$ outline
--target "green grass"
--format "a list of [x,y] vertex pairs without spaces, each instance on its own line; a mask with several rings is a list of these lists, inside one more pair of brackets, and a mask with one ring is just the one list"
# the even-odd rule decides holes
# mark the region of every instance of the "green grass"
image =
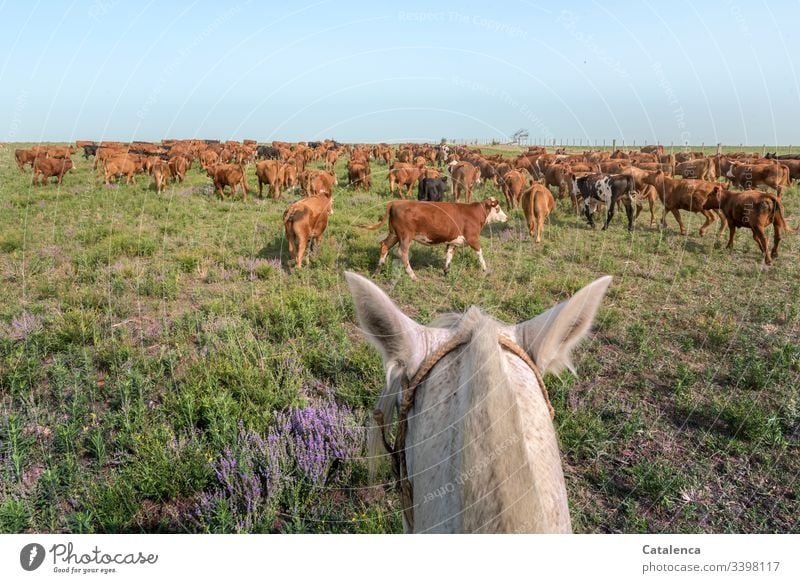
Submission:
[[[370,275],[377,264],[379,234],[354,227],[380,218],[389,199],[384,166],[373,163],[373,191],[353,193],[345,187],[344,160],[339,162],[334,208],[321,250],[303,272],[289,273],[281,216],[289,200],[219,200],[210,194],[208,179],[196,169],[159,197],[144,176],[133,186],[106,187],[94,183],[89,162],[80,159],[61,187],[32,188],[12,162],[13,147],[0,154],[0,443],[0,532],[227,532],[236,530],[230,508],[222,504],[205,524],[198,524],[193,509],[214,483],[213,462],[237,441],[241,426],[265,436],[280,411],[305,402],[318,385],[334,386],[336,398],[365,420],[384,381],[380,358],[355,329],[353,307],[341,274],[346,269]],[[406,312],[425,323],[441,312],[464,310],[474,304],[508,323],[530,318],[604,273],[616,276],[591,336],[576,358],[580,377],[549,378],[575,529],[582,532],[800,532],[800,394],[800,274],[797,237],[787,235],[774,266],[765,270],[749,233],[740,231],[732,254],[710,234],[700,239],[697,216],[687,216],[691,235],[681,238],[671,216],[666,231],[646,227],[646,217],[630,235],[619,217],[607,232],[590,230],[560,201],[539,246],[530,241],[520,211],[511,212],[509,224],[485,229],[482,243],[491,272],[484,276],[472,251],[458,250],[449,275],[443,276],[444,249],[413,246],[410,258],[420,281],[409,281],[395,256],[375,279]],[[320,493],[297,488],[281,509],[271,509],[253,529],[275,532],[397,532],[401,528],[394,491],[368,484],[365,465],[356,459],[348,470],[348,483]],[[794,187],[783,196],[790,225],[797,225],[800,193]],[[476,196],[499,195],[492,186],[483,186]]]

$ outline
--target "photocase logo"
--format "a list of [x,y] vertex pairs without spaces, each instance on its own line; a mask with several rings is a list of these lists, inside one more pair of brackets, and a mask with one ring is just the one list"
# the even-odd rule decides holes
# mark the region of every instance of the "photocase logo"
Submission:
[[23,547],[20,553],[20,563],[23,569],[27,571],[33,571],[40,567],[45,558],[45,550],[43,546],[37,543],[30,543]]

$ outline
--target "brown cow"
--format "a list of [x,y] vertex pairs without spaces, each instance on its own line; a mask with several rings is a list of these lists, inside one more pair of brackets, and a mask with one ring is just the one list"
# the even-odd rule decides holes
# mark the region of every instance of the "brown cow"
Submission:
[[535,182],[523,192],[521,199],[521,205],[525,215],[531,237],[534,237],[534,230],[536,231],[535,238],[535,242],[540,242],[546,217],[550,214],[555,207],[555,200],[549,188],[539,183]]
[[360,188],[369,191],[371,187],[371,171],[369,163],[365,160],[364,161],[351,159],[348,163],[347,166],[349,185],[355,188]]
[[724,176],[729,179],[733,185],[747,190],[761,185],[775,189],[778,197],[781,197],[783,186],[790,186],[789,171],[788,167],[781,164],[768,162],[763,164],[741,164],[733,161]]
[[37,185],[37,177],[41,176],[41,180],[38,184],[42,185],[46,185],[49,177],[57,177],[57,184],[61,186],[64,174],[73,168],[73,163],[71,159],[67,158],[63,159],[59,158],[44,158],[36,157],[32,165],[33,173],[33,184]]
[[527,184],[527,180],[524,174],[517,170],[512,170],[505,173],[500,180],[500,186],[506,200],[509,209],[519,208],[521,195]]
[[23,173],[26,165],[33,167],[35,161],[37,157],[44,158],[44,154],[35,150],[15,149],[15,159],[20,172]]
[[282,191],[285,191],[298,185],[298,172],[296,166],[292,163],[284,163],[279,170],[278,179],[280,183]]
[[[772,194],[757,190],[749,190],[741,192],[720,189],[707,199],[706,208],[719,208],[726,218],[730,232],[729,241],[726,247],[732,250],[736,228],[751,228],[754,239],[763,253],[766,265],[771,265],[773,257],[777,257],[779,244],[781,239],[781,229],[791,230],[784,221],[782,204],[780,198]],[[773,225],[774,235],[773,239],[774,243],[771,253],[769,249],[765,229],[769,224]]]
[[320,170],[309,170],[301,173],[298,177],[300,185],[306,197],[315,196],[323,196],[332,197],[334,185],[338,184],[336,175],[332,173]]
[[263,185],[266,184],[268,186],[273,199],[279,199],[283,196],[281,192],[282,186],[281,173],[281,169],[284,165],[280,160],[264,160],[256,163],[255,172],[258,182],[258,193],[259,197],[263,197]]
[[[183,182],[188,168],[189,162],[187,158],[181,155],[180,155],[169,158],[168,165],[171,177],[177,182]],[[208,171],[209,166],[204,168]]]
[[201,165],[205,170],[209,166],[219,163],[219,155],[215,151],[210,149],[206,149],[201,152],[199,156]]
[[480,233],[484,225],[494,222],[507,222],[507,217],[500,207],[498,200],[491,197],[483,201],[469,204],[442,202],[425,202],[402,200],[389,202],[383,220],[375,224],[361,226],[367,229],[376,230],[389,220],[389,229],[387,237],[381,242],[380,258],[376,272],[380,271],[391,248],[399,243],[399,253],[407,274],[414,280],[418,279],[409,263],[410,244],[414,240],[427,245],[445,244],[447,248],[444,272],[448,272],[456,246],[468,245],[476,251],[482,270],[487,271],[480,244]]
[[558,193],[559,199],[565,198],[570,193],[570,172],[574,173],[591,172],[591,167],[586,164],[575,164],[568,166],[561,164],[553,164],[547,168],[544,174],[544,182],[545,186],[554,186],[558,188]]
[[716,181],[716,172],[713,158],[702,158],[700,159],[695,159],[679,163],[675,168],[674,173],[685,178],[712,181]]
[[480,183],[481,175],[480,169],[468,162],[464,161],[449,165],[449,168],[452,180],[454,201],[458,202],[461,194],[464,193],[465,203],[471,203],[472,199],[473,189],[476,183]]
[[324,195],[303,198],[291,204],[284,213],[283,220],[291,259],[295,264],[297,268],[302,268],[306,247],[310,242],[311,252],[318,249],[327,226],[329,216],[332,212],[333,198]]
[[170,175],[170,170],[167,162],[160,159],[155,159],[149,163],[149,174],[153,177],[157,193],[161,194],[167,185]]
[[126,178],[126,184],[135,184],[135,175],[138,170],[138,164],[129,156],[122,154],[105,160],[103,165],[104,171],[104,181],[106,185],[110,185],[112,176],[115,179],[123,174]]
[[227,185],[231,191],[231,196],[235,195],[240,185],[242,187],[243,195],[243,201],[246,202],[246,197],[248,191],[244,166],[240,164],[216,164],[207,169],[208,176],[212,178],[215,188],[219,195],[221,200],[225,199],[224,189]]
[[[701,237],[715,220],[715,214],[710,210],[704,208],[709,196],[723,187],[721,185],[711,182],[693,179],[675,179],[665,176],[664,172],[660,170],[644,177],[644,182],[655,187],[658,196],[664,205],[661,221],[662,226],[666,227],[666,216],[668,212],[672,212],[678,222],[681,234],[686,236],[686,229],[681,219],[680,210],[702,213],[706,219],[705,223],[698,229]],[[725,225],[724,216],[720,214],[722,222],[720,232]]]
[[[422,169],[407,163],[395,163],[388,176],[389,188],[389,193],[394,194],[395,187],[401,198],[410,198],[414,184],[417,182],[422,174]],[[402,188],[406,186],[406,192],[403,197]]]

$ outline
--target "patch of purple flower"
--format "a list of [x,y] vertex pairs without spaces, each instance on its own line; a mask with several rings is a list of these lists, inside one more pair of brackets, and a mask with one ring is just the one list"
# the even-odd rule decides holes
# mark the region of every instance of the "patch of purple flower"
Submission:
[[[347,475],[346,464],[359,454],[363,437],[363,430],[355,421],[349,409],[328,400],[299,408],[293,408],[279,415],[276,424],[265,438],[257,433],[245,430],[241,423],[236,444],[232,447],[227,447],[213,465],[217,486],[214,491],[202,495],[196,512],[199,522],[213,528],[231,528],[237,532],[248,532],[269,529],[281,509],[294,513],[302,510],[303,502],[299,494],[303,489],[312,491],[340,483]],[[213,525],[224,508],[231,524]]]
[[11,330],[10,335],[11,339],[20,341],[25,339],[34,332],[41,330],[42,326],[40,320],[34,315],[24,311],[21,315],[14,318],[11,323]]
[[500,242],[504,244],[515,238],[516,234],[513,229],[505,229],[498,234],[498,238]]

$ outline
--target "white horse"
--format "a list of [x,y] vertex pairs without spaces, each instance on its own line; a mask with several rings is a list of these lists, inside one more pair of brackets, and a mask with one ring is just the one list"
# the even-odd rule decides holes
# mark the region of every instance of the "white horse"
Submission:
[[[404,314],[379,287],[360,275],[345,273],[362,330],[383,355],[387,382],[376,407],[388,425],[400,407],[401,387],[423,367],[433,366],[417,387],[408,416],[404,450],[410,509],[404,516],[405,532],[572,532],[558,444],[544,387],[539,385],[535,369],[556,374],[566,368],[574,372],[570,352],[588,332],[612,278],[606,275],[585,287],[568,300],[526,322],[512,326],[491,319],[474,306],[462,315],[448,315],[429,326],[420,325]],[[371,461],[385,457],[381,429],[376,424],[371,428],[368,447]],[[509,342],[519,351],[504,350],[500,342]],[[449,351],[455,337],[468,339]]]

